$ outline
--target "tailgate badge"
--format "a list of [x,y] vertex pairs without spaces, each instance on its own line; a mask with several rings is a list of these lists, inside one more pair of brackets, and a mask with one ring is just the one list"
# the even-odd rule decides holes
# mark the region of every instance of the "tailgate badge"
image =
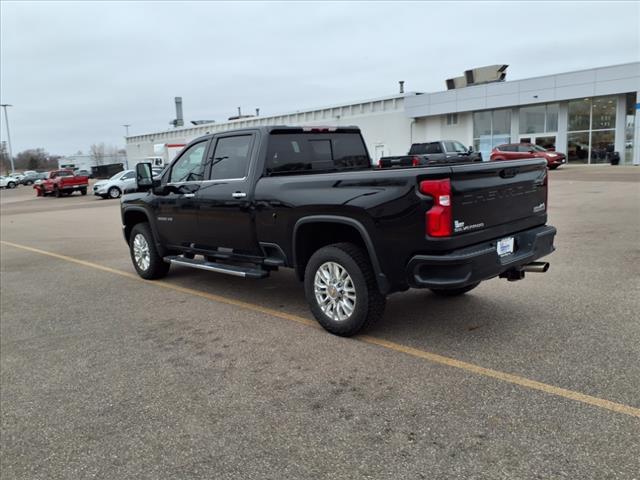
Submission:
[[483,223],[478,223],[470,225],[465,225],[465,222],[456,220],[454,220],[454,232],[458,232],[467,231],[474,229],[482,228],[486,225]]
[[519,168],[517,167],[513,167],[515,168],[506,168],[500,171],[500,177],[505,178],[512,178],[516,176],[519,172]]
[[545,202],[543,202],[533,207],[533,213],[538,213],[544,211],[545,211],[545,206],[546,208]]

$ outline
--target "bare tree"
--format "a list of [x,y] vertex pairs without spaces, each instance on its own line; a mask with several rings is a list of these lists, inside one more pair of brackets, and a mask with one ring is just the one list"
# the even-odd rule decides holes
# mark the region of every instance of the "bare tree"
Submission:
[[96,166],[103,165],[105,160],[105,143],[100,143],[98,144],[92,144],[90,147],[90,154]]

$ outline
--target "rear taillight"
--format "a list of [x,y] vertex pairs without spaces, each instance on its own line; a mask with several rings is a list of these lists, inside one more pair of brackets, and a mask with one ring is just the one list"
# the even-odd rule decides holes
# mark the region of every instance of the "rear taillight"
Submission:
[[450,236],[452,232],[451,184],[449,179],[443,179],[439,180],[428,180],[420,182],[420,192],[433,197],[433,205],[431,209],[426,212],[426,232],[429,236],[436,237],[441,237]]
[[419,166],[420,164],[420,157],[416,156],[413,156],[412,159],[412,166],[415,167]]
[[545,191],[544,193],[545,199],[545,211],[548,211],[548,196],[549,170],[545,168],[545,174],[543,182],[543,186]]
[[382,159],[379,159],[377,164],[378,168],[382,168]]

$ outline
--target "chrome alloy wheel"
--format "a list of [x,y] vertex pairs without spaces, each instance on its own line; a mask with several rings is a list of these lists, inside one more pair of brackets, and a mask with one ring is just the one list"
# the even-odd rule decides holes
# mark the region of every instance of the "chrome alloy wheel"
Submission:
[[149,268],[150,262],[150,255],[149,246],[146,239],[143,235],[139,233],[135,237],[133,243],[133,252],[135,261],[137,265],[141,270],[145,271]]
[[334,262],[326,262],[320,266],[316,272],[314,280],[314,291],[317,303],[325,315],[335,321],[345,321],[353,314],[356,304],[356,290],[352,279],[345,268]]

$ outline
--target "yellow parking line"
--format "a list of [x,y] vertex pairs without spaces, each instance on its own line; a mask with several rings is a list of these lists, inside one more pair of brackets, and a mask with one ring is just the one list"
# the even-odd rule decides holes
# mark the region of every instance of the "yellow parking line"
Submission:
[[[470,363],[367,335],[359,335],[356,339],[365,343],[374,345],[434,363],[447,366],[512,384],[616,412],[635,417],[640,419],[640,409],[626,405],[522,377],[504,372],[483,367]],[[23,245],[0,240],[1,244],[43,255],[118,275],[134,280],[210,300],[251,310],[316,328],[320,328],[316,322],[300,316],[283,312],[251,303],[172,284],[165,281],[147,281],[132,273],[119,270],[71,257]]]

